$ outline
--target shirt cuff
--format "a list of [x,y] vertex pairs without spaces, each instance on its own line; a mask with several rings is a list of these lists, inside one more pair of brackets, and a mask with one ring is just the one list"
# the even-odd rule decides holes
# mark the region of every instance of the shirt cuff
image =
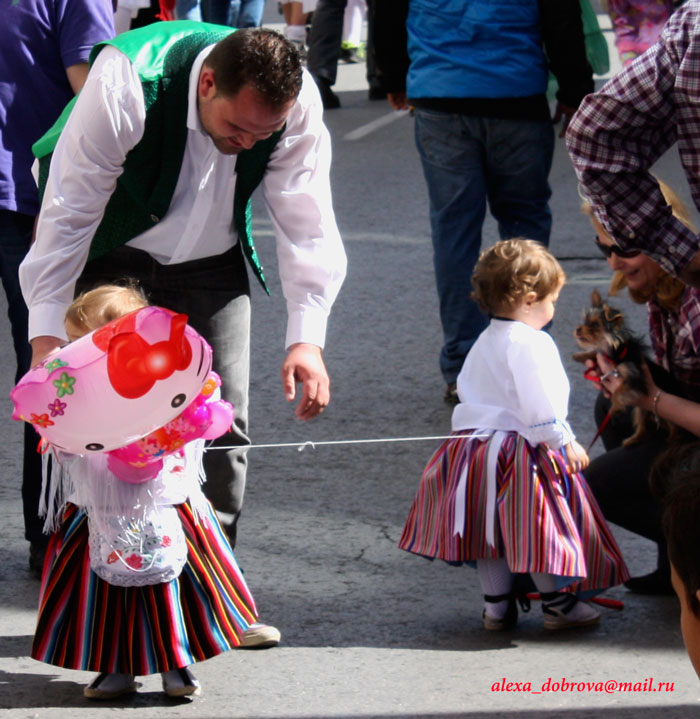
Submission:
[[297,343],[306,343],[315,345],[324,349],[328,316],[326,312],[320,309],[305,307],[307,308],[288,308],[288,318],[285,348]]
[[30,341],[35,338],[41,336],[52,336],[66,339],[65,320],[66,306],[49,303],[34,305],[29,312],[28,329],[28,337]]
[[533,445],[545,443],[552,449],[559,449],[573,441],[575,436],[568,422],[554,418],[553,420],[528,427],[526,434],[526,439]]

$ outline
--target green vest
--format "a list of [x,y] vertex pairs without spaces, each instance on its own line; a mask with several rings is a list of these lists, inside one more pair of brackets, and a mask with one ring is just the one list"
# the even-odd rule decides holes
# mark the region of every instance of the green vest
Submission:
[[[120,35],[111,40],[97,44],[91,52],[90,64],[105,45],[112,45],[125,54],[135,66],[142,83],[146,112],[145,131],[141,140],[126,156],[123,172],[109,201],[91,244],[89,259],[93,259],[125,243],[154,226],[167,212],[176,187],[186,145],[189,78],[192,65],[199,52],[235,30],[226,27],[191,21],[172,21],[155,23]],[[270,155],[282,134],[282,130],[237,155],[233,218],[243,251],[265,291],[269,292],[251,234],[251,196],[263,178]],[[39,162],[39,192],[43,196],[52,152],[73,106],[74,99],[65,109],[53,127],[33,145],[33,151]]]

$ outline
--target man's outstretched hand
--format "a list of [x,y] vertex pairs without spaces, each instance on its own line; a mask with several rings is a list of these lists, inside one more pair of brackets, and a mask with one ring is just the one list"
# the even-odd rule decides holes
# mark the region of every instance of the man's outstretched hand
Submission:
[[296,398],[296,383],[302,383],[302,395],[295,411],[296,416],[302,420],[308,420],[320,414],[330,401],[330,381],[323,361],[321,348],[315,345],[304,343],[298,343],[291,346],[283,363],[281,372],[283,389],[286,399],[291,402]]

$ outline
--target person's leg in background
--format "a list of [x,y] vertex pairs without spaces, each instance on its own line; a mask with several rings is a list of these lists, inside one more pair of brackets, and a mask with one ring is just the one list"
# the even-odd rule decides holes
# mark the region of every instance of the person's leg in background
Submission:
[[484,122],[479,118],[415,108],[416,143],[428,188],[436,281],[444,343],[440,356],[440,367],[447,389],[445,401],[455,402],[454,385],[469,349],[488,323],[487,319],[471,296],[470,278],[481,248],[482,229],[486,208],[486,182],[483,164],[483,144],[481,136],[485,131]]
[[240,0],[201,0],[201,12],[202,20],[209,23],[227,26],[238,27],[234,21],[237,21],[240,4]]
[[362,45],[362,29],[363,23],[367,15],[367,6],[365,0],[347,0],[346,7],[344,13],[343,29],[341,41],[341,47],[339,59],[347,63],[359,63],[364,59],[365,53],[365,49]]
[[177,19],[184,20],[182,19],[197,21],[202,21],[202,15],[200,7],[200,0],[176,0],[175,11]]
[[337,67],[342,39],[343,21],[347,0],[319,0],[314,11],[309,38],[309,45],[307,65],[319,88],[325,109],[334,109],[340,107],[340,102],[337,96],[331,89],[337,78]]
[[366,75],[369,88],[368,95],[368,99],[372,101],[379,100],[385,100],[387,96],[386,91],[382,88],[381,83],[377,76],[376,69],[376,64],[374,52],[373,31],[373,23],[372,2],[377,0],[366,0],[367,8],[367,21],[368,25],[367,32],[366,59]]
[[[8,305],[8,312],[16,360],[15,383],[31,368],[31,347],[28,341],[28,312],[21,291],[17,270],[31,244],[35,217],[7,210],[0,210],[0,271]],[[43,533],[43,521],[38,514],[41,495],[42,474],[41,457],[37,450],[39,436],[30,424],[24,423],[24,436],[22,494],[25,538],[30,544],[29,567],[35,575],[40,576],[48,536]]]
[[237,20],[237,25],[232,22],[233,27],[244,28],[257,27],[261,26],[265,5],[265,0],[241,0]]
[[304,60],[307,56],[306,37],[307,32],[306,27],[308,14],[301,0],[283,0],[282,5],[282,9],[285,20],[285,24],[284,33],[287,38],[297,49]]
[[551,121],[494,119],[488,120],[489,128],[486,143],[488,196],[491,213],[498,222],[500,238],[505,239],[524,237],[548,245],[552,226],[552,216],[548,204],[551,194],[548,178],[552,163],[554,147],[554,131]]

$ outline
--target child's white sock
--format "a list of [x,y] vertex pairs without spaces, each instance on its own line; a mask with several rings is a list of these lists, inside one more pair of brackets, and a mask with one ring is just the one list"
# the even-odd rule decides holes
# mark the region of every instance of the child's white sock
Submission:
[[[477,560],[477,569],[482,590],[485,596],[493,597],[510,595],[512,589],[514,577],[507,565],[505,558],[491,560]],[[496,601],[484,601],[484,611],[489,617],[500,619],[504,617],[509,605],[509,597]]]

